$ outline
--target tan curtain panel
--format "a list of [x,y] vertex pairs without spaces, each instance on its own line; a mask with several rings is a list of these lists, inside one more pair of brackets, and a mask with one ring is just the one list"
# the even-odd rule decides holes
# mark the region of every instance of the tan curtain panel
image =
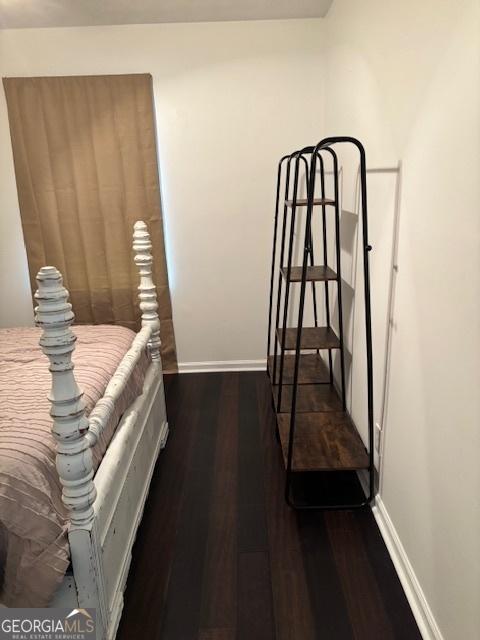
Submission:
[[7,78],[3,80],[6,94],[22,224],[28,259],[32,292],[35,288],[35,275],[42,265],[55,265],[62,273],[69,290],[77,322],[85,324],[115,323],[138,330],[140,314],[137,297],[138,275],[134,266],[131,246],[133,223],[140,218],[148,223],[153,242],[154,274],[159,300],[163,362],[166,370],[176,370],[176,352],[164,241],[156,149],[156,139],[151,75],[133,75],[23,78]]

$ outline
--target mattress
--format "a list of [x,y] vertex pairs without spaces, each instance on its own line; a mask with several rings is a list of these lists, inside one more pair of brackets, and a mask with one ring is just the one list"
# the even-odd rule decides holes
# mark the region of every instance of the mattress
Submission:
[[[69,564],[69,549],[67,536],[68,522],[67,512],[61,499],[61,487],[55,465],[55,443],[51,431],[50,404],[47,398],[51,383],[48,360],[39,347],[40,329],[32,328],[0,329],[0,602],[8,606],[41,607],[48,605]],[[76,326],[72,329],[78,338],[73,356],[76,380],[83,391],[88,415],[102,395],[109,381],[130,345],[135,334],[130,330],[119,326],[100,325],[96,326]],[[125,410],[142,391],[144,379],[150,360],[145,351],[133,372],[124,391],[116,403],[113,415],[92,452],[96,470]]]

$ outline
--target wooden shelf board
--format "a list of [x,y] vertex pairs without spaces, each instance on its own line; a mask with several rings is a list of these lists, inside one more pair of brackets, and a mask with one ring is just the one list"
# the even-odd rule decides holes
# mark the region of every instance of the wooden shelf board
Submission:
[[[333,385],[327,384],[306,384],[304,385],[299,385],[297,391],[296,412],[300,413],[337,411],[338,412],[343,410],[342,403]],[[290,413],[292,404],[293,385],[282,385],[282,393],[280,413]],[[278,400],[279,386],[277,385],[271,387],[276,407]]]
[[[335,470],[347,470],[366,469],[369,465],[369,458],[362,441],[352,422],[346,413],[341,412],[298,413],[296,420],[292,465],[292,471],[299,472]],[[285,466],[287,466],[288,447],[290,426],[290,414],[286,413],[277,414],[277,421]]]
[[[335,201],[331,199],[325,198],[319,198],[314,200],[314,205],[334,205]],[[304,198],[296,199],[296,206],[299,207],[307,206],[308,200]],[[285,201],[286,206],[291,207],[293,206],[293,199],[289,199]]]
[[[298,384],[302,385],[305,384],[326,383],[330,382],[330,378],[328,366],[325,362],[320,354],[315,353],[313,354],[301,354],[299,360],[299,367]],[[293,384],[295,360],[295,355],[291,354],[285,354],[284,359],[283,384]],[[274,356],[268,357],[268,369],[271,380],[273,377],[273,370]],[[276,380],[271,382],[279,383],[279,378],[280,364],[281,356],[277,356]]]
[[[329,266],[321,266],[308,266],[306,273],[306,281],[318,281],[337,280],[337,274]],[[302,266],[291,267],[290,276],[290,282],[301,282],[302,278]],[[287,280],[288,268],[286,267],[282,267],[281,272],[282,276]]]
[[[328,327],[303,327],[301,339],[301,349],[336,349],[340,348],[340,341],[332,329]],[[297,328],[286,328],[285,350],[296,350]],[[280,347],[282,346],[283,329],[278,328],[276,332]]]

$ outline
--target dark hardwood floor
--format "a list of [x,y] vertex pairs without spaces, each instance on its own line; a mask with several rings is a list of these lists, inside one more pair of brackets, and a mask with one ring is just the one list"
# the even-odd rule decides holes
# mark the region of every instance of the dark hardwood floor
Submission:
[[421,638],[371,511],[293,512],[284,501],[284,470],[281,451],[275,437],[270,388],[264,373],[214,373],[165,376],[170,434],[166,449],[160,455],[134,549],[118,640],[188,640],[416,640]]

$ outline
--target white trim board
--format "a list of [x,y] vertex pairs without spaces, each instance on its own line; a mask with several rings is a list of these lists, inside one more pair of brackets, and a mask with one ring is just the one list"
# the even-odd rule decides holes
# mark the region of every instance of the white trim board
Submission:
[[178,363],[178,369],[179,373],[215,372],[230,371],[266,371],[266,359],[262,359],[260,360],[244,360],[222,361],[192,362],[184,362]]
[[372,511],[391,558],[423,639],[428,640],[444,640],[442,635],[405,550],[381,498],[377,494]]

